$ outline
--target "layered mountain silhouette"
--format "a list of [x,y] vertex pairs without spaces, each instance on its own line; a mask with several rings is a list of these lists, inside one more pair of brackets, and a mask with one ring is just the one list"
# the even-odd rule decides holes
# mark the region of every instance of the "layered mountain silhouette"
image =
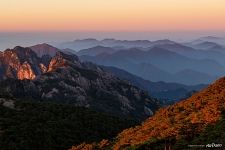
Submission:
[[[144,51],[137,48],[126,50],[122,50],[109,54],[104,53],[96,56],[88,56],[86,55],[80,56],[81,60],[94,62],[101,65],[119,67],[117,68],[123,69],[131,73],[139,76],[145,79],[152,81],[160,81],[173,82],[177,82],[185,84],[194,84],[209,83],[216,79],[218,75],[219,77],[225,72],[225,68],[217,62],[213,60],[207,59],[195,59],[189,58],[174,52],[165,49],[154,47],[146,51]],[[180,74],[188,70],[187,74],[184,73],[182,77]]]
[[192,59],[209,59],[218,62],[222,65],[225,66],[225,62],[223,58],[225,57],[225,50],[224,46],[220,45],[216,43],[205,41],[197,42],[191,43],[193,42],[187,43],[178,43],[170,41],[172,42],[170,43],[165,43],[157,44],[157,43],[152,46],[153,48],[154,46],[168,50]]
[[202,45],[201,48],[205,48],[205,43],[206,44],[214,47],[215,46],[224,47],[225,39],[220,37],[206,36],[208,37],[202,37],[194,40],[190,42],[182,43],[175,42],[168,39],[158,40],[154,41],[144,40],[127,40],[107,39],[102,40],[90,39],[81,39],[67,42],[56,44],[56,46],[62,49],[69,48],[74,50],[77,51],[84,49],[86,49],[98,46],[102,46],[116,48],[132,48],[136,47],[141,48],[147,48],[155,46],[164,46],[166,45],[170,47],[171,48],[177,48],[174,50],[182,50],[183,48],[186,50],[187,50],[193,47],[199,49],[201,47],[195,47],[196,46],[203,43],[204,45]]
[[35,46],[35,52],[30,48],[25,48],[17,46],[13,49],[8,49],[0,54],[0,68],[1,72],[0,77],[2,80],[0,83],[0,94],[6,96],[19,99],[30,99],[38,101],[50,101],[76,105],[110,113],[118,116],[131,117],[141,120],[154,113],[154,112],[158,107],[157,101],[149,97],[147,93],[132,85],[124,81],[119,79],[113,75],[104,71],[98,66],[91,63],[81,63],[76,55],[70,55],[60,52],[56,52],[54,56],[51,57],[48,50],[42,57],[39,57],[40,51],[43,52],[42,45],[38,45],[41,47]]
[[217,44],[225,46],[224,44],[225,42],[225,38],[221,37],[209,36],[204,36],[206,37],[201,37],[190,42],[193,44],[198,44],[204,42],[210,42],[217,43]]
[[[92,61],[99,64],[104,65],[117,67],[123,69],[133,74],[138,75],[134,72],[137,72],[135,68],[131,72],[128,66],[133,66],[142,63],[147,64],[155,69],[155,72],[160,71],[156,76],[146,73],[147,74],[140,77],[153,81],[157,81],[176,82],[176,79],[179,79],[179,83],[186,84],[197,84],[204,83],[208,84],[225,73],[225,59],[224,61],[225,53],[225,49],[223,45],[225,40],[222,38],[209,36],[207,37],[203,37],[193,41],[185,43],[180,43],[169,40],[168,39],[152,41],[144,40],[125,40],[107,39],[101,40],[91,39],[77,40],[70,42],[64,43],[57,45],[61,48],[67,48],[74,49],[76,53],[80,56],[82,60]],[[188,70],[188,75],[180,79],[179,75],[186,70]],[[193,76],[189,72],[197,74]],[[119,60],[124,58],[126,60]],[[202,78],[198,78],[202,76],[203,74]]]
[[[225,104],[224,98],[225,92],[225,76],[203,90],[195,94],[191,97],[183,101],[177,103],[173,105],[161,109],[153,116],[148,119],[140,125],[132,128],[127,129],[120,133],[116,138],[115,142],[106,141],[103,143],[95,144],[83,144],[72,148],[72,150],[77,150],[85,148],[94,149],[102,149],[111,148],[115,150],[124,149],[143,149],[147,148],[158,149],[183,149],[187,148],[187,144],[191,144],[192,140],[204,131],[208,125],[213,125],[221,119]],[[208,138],[212,140],[209,142],[214,142],[215,139],[210,138],[210,135],[204,139]],[[206,141],[200,141],[204,143],[198,143],[207,145]],[[177,147],[172,147],[175,145]]]
[[195,43],[195,42],[189,44],[192,44],[192,48],[193,47],[197,49],[207,50],[216,49],[220,48],[221,49],[224,47],[218,44],[213,42],[204,41],[200,42],[201,41]]
[[147,40],[133,40],[135,41],[123,40],[109,39],[99,40],[93,39],[89,38],[91,39],[76,40],[68,42],[60,43],[61,44],[56,44],[56,47],[59,47],[61,49],[69,48],[74,50],[77,51],[84,49],[86,49],[98,46],[110,47],[115,48],[120,48],[118,49],[124,48],[141,47],[147,47],[151,46],[152,42]]

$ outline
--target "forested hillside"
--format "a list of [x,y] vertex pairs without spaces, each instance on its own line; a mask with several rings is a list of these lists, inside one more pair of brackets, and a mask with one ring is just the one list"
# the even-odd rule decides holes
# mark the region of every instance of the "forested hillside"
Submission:
[[124,129],[132,126],[136,124],[133,120],[121,119],[105,114],[79,107],[50,103],[39,102],[7,100],[0,98],[0,150],[5,150],[66,150],[70,148],[74,143],[77,144],[81,143],[85,141],[89,142],[98,141],[105,138],[110,138],[114,137],[117,133]]

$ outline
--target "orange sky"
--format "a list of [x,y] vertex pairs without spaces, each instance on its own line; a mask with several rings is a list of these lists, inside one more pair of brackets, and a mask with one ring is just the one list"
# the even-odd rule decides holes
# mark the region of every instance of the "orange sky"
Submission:
[[0,0],[0,31],[37,31],[41,30],[54,31],[131,31],[168,31],[191,30],[218,30],[225,31],[225,0]]

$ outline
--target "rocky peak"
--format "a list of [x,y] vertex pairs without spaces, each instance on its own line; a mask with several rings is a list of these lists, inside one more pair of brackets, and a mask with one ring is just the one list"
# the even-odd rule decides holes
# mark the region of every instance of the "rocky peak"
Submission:
[[62,52],[57,52],[54,57],[53,56],[49,64],[48,71],[48,72],[53,71],[59,68],[68,66],[72,66],[75,67],[73,66],[81,67],[81,64],[78,57],[76,55],[72,55],[66,54]]
[[3,52],[2,56],[5,62],[20,63],[25,63],[23,62],[27,61],[32,63],[32,61],[36,61],[37,60],[37,56],[36,55],[32,50],[28,48],[24,48],[19,46],[16,46],[16,47],[12,49],[8,49]]
[[[64,54],[63,52],[57,51],[56,52],[56,48],[46,44],[40,44],[42,45],[38,45],[31,47],[33,48],[37,48],[35,49],[44,53],[42,53],[42,57],[38,57],[36,53],[30,48],[25,48],[18,46],[17,46],[13,49],[8,49],[1,53],[0,56],[0,79],[5,78],[14,78],[22,80],[24,79],[28,79],[32,80],[44,73],[54,71],[60,68],[68,66],[75,67],[81,67],[81,64],[77,56],[75,55]],[[45,53],[45,48],[53,48],[55,53],[54,56],[49,55],[49,52]]]
[[4,52],[0,54],[0,65],[0,79],[9,77],[9,78],[28,79],[34,79],[36,75],[34,75],[38,73],[38,69],[34,67],[38,62],[37,56],[36,55],[32,50],[28,48],[24,48],[19,46],[17,46],[13,49],[8,49],[4,51]]
[[37,59],[37,57],[35,53],[29,48],[19,47],[21,46],[16,46],[15,48],[11,50],[13,54],[18,56],[19,60],[23,63],[24,61],[28,61],[32,59]]
[[57,52],[55,56],[51,59],[50,64],[49,62],[48,72],[56,70],[57,68],[64,67],[66,62],[66,58],[65,60],[63,56],[60,52]]
[[42,44],[40,44],[32,46],[29,48],[32,49],[37,55],[37,56],[41,58],[42,56],[47,55],[51,56],[51,57],[55,56],[56,53],[60,51],[60,50],[48,44],[44,43]]

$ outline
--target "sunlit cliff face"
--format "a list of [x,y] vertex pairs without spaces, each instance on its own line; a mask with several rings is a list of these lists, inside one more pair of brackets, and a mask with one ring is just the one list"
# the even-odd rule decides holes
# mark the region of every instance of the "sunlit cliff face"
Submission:
[[56,57],[55,57],[51,60],[49,64],[48,71],[49,72],[53,71],[57,68],[65,66],[65,60],[62,56],[57,54]]
[[65,61],[60,52],[58,53],[54,56],[47,59],[43,59],[42,57],[38,57],[31,49],[28,48],[16,47],[13,49],[9,49],[1,53],[0,54],[0,67],[2,74],[3,78],[16,78],[21,80],[28,79],[32,80],[44,73],[53,71],[53,70],[58,68],[60,67],[64,67],[65,63]]
[[17,78],[21,80],[27,79],[31,79],[31,80],[35,79],[36,76],[29,63],[25,62],[20,66],[20,67],[17,73]]

